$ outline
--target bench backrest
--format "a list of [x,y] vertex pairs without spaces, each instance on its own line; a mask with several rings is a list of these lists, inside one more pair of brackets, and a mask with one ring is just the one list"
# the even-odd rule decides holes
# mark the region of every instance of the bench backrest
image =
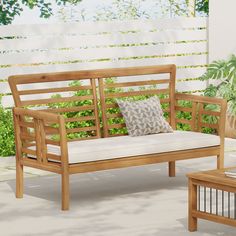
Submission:
[[[24,107],[40,109],[50,112],[64,114],[66,117],[66,127],[69,140],[77,140],[95,138],[99,138],[101,135],[100,131],[102,126],[102,136],[107,137],[117,135],[123,135],[127,134],[126,130],[122,130],[125,126],[124,122],[117,106],[115,98],[122,98],[131,97],[134,99],[141,99],[145,97],[156,95],[160,97],[161,102],[165,107],[165,113],[167,118],[173,127],[175,127],[175,117],[174,113],[175,99],[175,85],[176,69],[175,65],[164,65],[162,66],[150,66],[123,68],[91,70],[87,70],[72,72],[51,73],[43,74],[19,75],[9,77],[9,82],[16,107]],[[121,82],[117,81],[113,78],[121,78],[125,76],[126,82]],[[144,81],[136,78],[143,75],[149,76]],[[101,122],[99,116],[100,112],[102,115]],[[113,125],[110,124],[113,119]],[[156,78],[152,77],[157,74]]]

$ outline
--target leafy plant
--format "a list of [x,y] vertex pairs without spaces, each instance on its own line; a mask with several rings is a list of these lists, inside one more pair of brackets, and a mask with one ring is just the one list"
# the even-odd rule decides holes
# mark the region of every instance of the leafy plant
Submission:
[[232,115],[236,115],[236,56],[232,55],[228,60],[221,60],[215,61],[209,65],[206,73],[199,79],[203,80],[211,82],[205,91],[204,95],[206,96],[215,97],[221,97],[227,100],[228,102],[228,114]]
[[196,0],[196,11],[204,13],[208,15],[209,13],[209,0]]
[[0,156],[10,156],[15,154],[14,132],[13,125],[12,117],[12,113],[11,110],[7,109],[4,109],[1,104],[0,107]]
[[[0,25],[6,25],[11,24],[15,17],[23,12],[23,6],[25,6],[29,8],[30,9],[38,8],[40,11],[40,17],[43,18],[48,18],[53,14],[52,9],[52,1],[36,0],[2,0],[0,5]],[[74,4],[74,5],[82,1],[80,0],[54,0],[57,5],[67,4],[66,3]]]
[[[61,102],[62,103],[49,104],[50,109],[51,108],[67,108],[71,107],[80,106],[92,105],[92,100],[81,100],[81,101]],[[94,126],[95,124],[93,120],[89,120],[87,121],[75,121],[67,122],[66,124],[66,128],[70,129],[81,128],[90,126]],[[77,118],[85,116],[93,116],[93,111],[91,110],[84,110],[80,111],[74,111],[66,112],[62,114],[65,118]],[[85,138],[91,136],[93,136],[94,132],[94,131],[83,131],[79,132],[66,134],[69,139],[81,138]],[[74,92],[73,96],[84,96],[91,95],[91,91],[89,90],[81,90]],[[68,85],[70,86],[81,86],[81,82],[79,81],[73,81],[73,82]],[[61,97],[60,93],[52,96],[53,97]],[[53,138],[57,139],[57,135]]]

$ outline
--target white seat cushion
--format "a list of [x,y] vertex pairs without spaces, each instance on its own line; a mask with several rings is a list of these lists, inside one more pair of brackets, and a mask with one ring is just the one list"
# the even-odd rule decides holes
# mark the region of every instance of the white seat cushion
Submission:
[[[81,141],[71,142],[68,143],[69,161],[70,164],[75,163],[87,162],[92,161],[112,159],[116,158],[136,156],[140,155],[162,153],[181,150],[195,149],[200,148],[207,147],[216,146],[220,144],[220,140],[219,136],[195,132],[185,131],[175,131],[172,133],[165,133],[155,134],[143,136],[134,137],[128,136],[123,136]],[[48,152],[56,154],[60,154],[59,147],[58,150],[55,146],[48,147]]]

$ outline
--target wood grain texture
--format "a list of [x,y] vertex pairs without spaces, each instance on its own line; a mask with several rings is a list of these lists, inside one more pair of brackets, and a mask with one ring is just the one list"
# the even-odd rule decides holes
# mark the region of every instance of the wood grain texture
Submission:
[[189,231],[197,231],[197,219],[202,219],[211,221],[232,226],[236,226],[236,220],[228,217],[229,216],[224,216],[217,214],[209,212],[204,212],[197,209],[197,195],[196,190],[198,186],[219,190],[226,192],[232,193],[236,193],[236,186],[235,179],[226,176],[223,171],[233,169],[236,167],[232,167],[224,169],[217,170],[213,170],[187,174],[189,181],[189,213],[188,217],[189,221]]
[[193,232],[197,230],[197,217],[193,215],[193,212],[197,210],[197,185],[193,184],[193,183],[190,177],[188,181],[188,228],[190,232]]
[[[167,162],[169,163],[169,176],[175,176],[175,162],[181,160],[211,156],[216,156],[218,168],[223,167],[224,139],[224,126],[226,107],[226,102],[221,99],[207,98],[198,96],[175,93],[176,69],[176,65],[153,66],[146,66],[121,68],[90,70],[67,72],[11,76],[9,80],[15,103],[14,114],[14,121],[16,136],[17,186],[16,197],[23,197],[23,166],[28,166],[57,173],[61,175],[62,195],[62,210],[68,210],[70,193],[69,186],[69,175],[73,174],[127,167]],[[202,126],[202,120],[199,119],[199,107],[202,114],[216,116],[220,119],[212,127],[217,125],[222,144],[212,147],[195,149],[165,153],[119,158],[108,160],[104,160],[73,164],[69,164],[68,151],[68,142],[91,139],[110,136],[109,130],[116,128],[125,128],[125,123],[110,124],[107,120],[112,119],[122,118],[122,114],[118,112],[114,114],[110,114],[106,111],[111,108],[118,108],[117,103],[107,103],[108,99],[114,99],[118,97],[135,96],[157,94],[167,94],[159,100],[162,104],[166,104],[165,112],[169,113],[168,121],[175,130],[177,122],[186,122],[194,131],[198,130],[197,126]],[[85,81],[87,85],[75,86],[65,89],[65,82],[61,87],[51,88],[24,90],[18,90],[19,85],[28,85],[42,83],[70,81],[78,80],[79,82]],[[168,79],[137,81],[131,81],[119,83],[107,84],[103,81],[106,78],[128,76],[151,75],[163,75],[168,74]],[[36,100],[22,100],[22,95],[39,94],[54,94],[58,92],[63,92],[68,91],[77,92],[90,90],[88,94],[80,96],[44,98]],[[106,89],[135,87],[144,85],[151,86],[155,85],[159,86],[166,85],[165,89],[160,88],[151,90],[127,91],[120,93],[108,93]],[[94,132],[94,136],[80,138],[76,138],[72,140],[68,139],[67,133],[82,132]],[[85,122],[87,121],[94,121],[92,125],[84,127],[77,126],[77,127],[66,128],[68,123],[75,122]],[[176,113],[180,111],[192,113],[192,120],[182,120],[176,118]],[[61,151],[61,155],[56,155],[48,152],[47,144],[54,145],[59,147]],[[204,109],[204,104],[214,104],[219,105],[220,111],[211,112]],[[184,108],[178,105],[178,100],[183,100],[192,102],[192,107]],[[74,114],[79,112],[88,112],[88,116],[74,116],[65,118],[63,114],[67,113]],[[50,103],[64,103],[68,105],[61,107],[47,105]],[[83,105],[77,105],[81,101],[88,101]],[[37,106],[46,103],[47,107],[42,107]],[[32,105],[36,105],[36,110],[31,109]],[[31,105],[28,109],[22,107]],[[59,138],[52,137],[56,134]],[[102,124],[102,129],[100,126],[100,121]],[[124,134],[117,134],[116,136]]]

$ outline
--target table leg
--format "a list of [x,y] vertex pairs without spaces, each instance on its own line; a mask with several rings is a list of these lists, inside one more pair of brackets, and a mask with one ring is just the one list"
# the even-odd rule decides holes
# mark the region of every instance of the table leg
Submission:
[[196,231],[197,229],[197,218],[192,216],[192,212],[196,210],[197,210],[197,185],[193,184],[192,180],[193,179],[189,178],[188,183],[188,228],[190,232]]

